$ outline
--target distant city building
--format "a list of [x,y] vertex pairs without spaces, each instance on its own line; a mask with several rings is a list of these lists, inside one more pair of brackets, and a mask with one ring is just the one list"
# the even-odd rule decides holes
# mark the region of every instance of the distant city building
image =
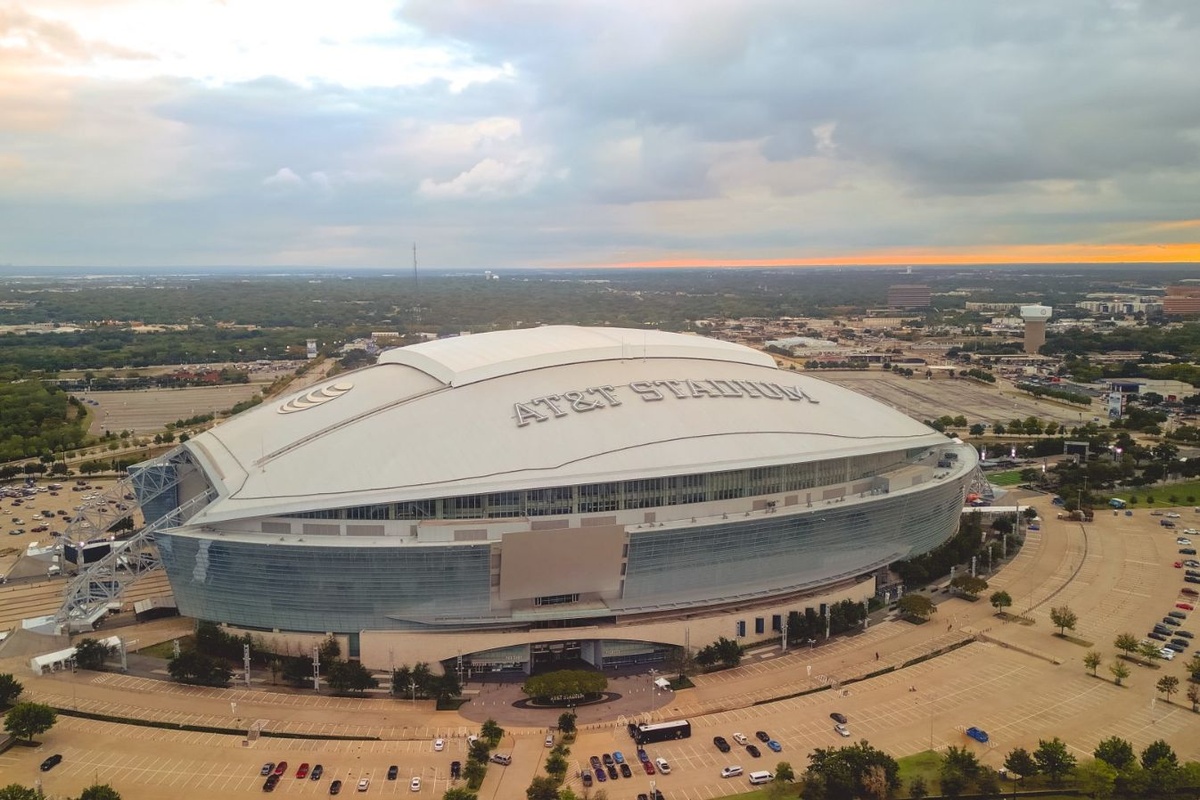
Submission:
[[1175,285],[1167,288],[1166,296],[1163,300],[1163,313],[1170,316],[1189,316],[1200,315],[1200,285]]
[[887,297],[887,305],[892,308],[925,308],[931,305],[932,292],[929,286],[910,284],[889,286]]
[[1017,304],[1013,302],[983,302],[967,301],[965,305],[966,310],[992,314],[1008,314]]
[[1162,298],[1154,296],[1142,296],[1130,294],[1099,295],[1091,294],[1084,300],[1076,303],[1076,307],[1090,312],[1094,314],[1108,314],[1131,315],[1139,313],[1150,315],[1161,313],[1163,308]]

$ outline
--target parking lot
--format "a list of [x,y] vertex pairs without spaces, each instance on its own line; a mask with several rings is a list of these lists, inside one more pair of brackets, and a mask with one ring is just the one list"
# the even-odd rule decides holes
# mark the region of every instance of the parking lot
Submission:
[[[1184,759],[1200,759],[1200,720],[1178,695],[1170,705],[1159,698],[1154,683],[1164,674],[1185,678],[1181,658],[1154,668],[1133,665],[1124,686],[1116,687],[1107,672],[1116,634],[1129,631],[1139,638],[1179,600],[1183,571],[1175,569],[1177,531],[1159,527],[1157,519],[1140,510],[1132,516],[1102,514],[1087,525],[1047,517],[1016,558],[989,579],[989,592],[1004,588],[1015,599],[1011,611],[1034,619],[1032,626],[999,621],[985,601],[974,603],[937,592],[938,613],[924,626],[891,620],[820,646],[779,652],[766,646],[751,653],[740,668],[695,678],[696,687],[651,704],[649,695],[628,694],[651,720],[690,718],[692,739],[647,745],[650,755],[667,758],[673,772],[652,778],[668,800],[705,800],[747,790],[746,777],[721,779],[723,766],[770,769],[782,759],[802,771],[810,750],[864,740],[896,756],[952,745],[967,747],[994,768],[1013,747],[1036,748],[1038,739],[1059,736],[1081,757],[1111,734],[1129,739],[1137,749],[1164,737]],[[468,713],[433,712],[429,704],[272,691],[270,687],[215,689],[179,686],[133,675],[81,673],[30,678],[20,675],[32,695],[60,706],[152,719],[170,725],[193,724],[246,729],[259,720],[271,731],[322,736],[371,736],[375,741],[259,738],[158,728],[136,728],[63,716],[38,752],[12,751],[0,757],[0,771],[30,785],[39,777],[47,790],[73,794],[96,779],[116,785],[126,798],[218,798],[260,793],[262,763],[286,760],[290,768],[276,792],[323,795],[334,777],[346,781],[349,792],[361,776],[371,777],[370,793],[443,794],[451,760],[465,760],[466,735],[479,727]],[[480,796],[488,800],[519,800],[545,758],[544,729],[501,701],[502,691],[490,685],[479,701],[509,730],[499,750],[513,754],[512,766],[491,768]],[[585,725],[571,751],[573,788],[589,756],[620,750],[632,759],[636,751],[619,718]],[[754,760],[741,747],[722,755],[711,738],[765,730],[783,746]],[[1048,613],[1056,605],[1069,605],[1079,615],[1075,643],[1054,636]],[[650,776],[639,773],[603,785],[611,798],[649,792]],[[853,680],[883,666],[896,666],[960,642],[970,643],[937,657],[866,680]],[[318,782],[293,778],[296,765],[323,763],[326,777]],[[1105,656],[1098,678],[1086,673],[1081,658],[1093,648]],[[845,740],[833,730],[832,712],[845,714],[851,737]],[[36,766],[53,751],[64,754],[63,763],[44,774]],[[988,744],[980,744],[964,734],[973,725],[989,732]],[[817,688],[823,691],[773,702],[769,699]],[[385,781],[389,764],[399,765],[398,781]],[[446,752],[432,752],[435,737],[447,739]],[[408,789],[412,776],[423,778],[420,793]],[[1195,516],[1188,508],[1181,529]]]

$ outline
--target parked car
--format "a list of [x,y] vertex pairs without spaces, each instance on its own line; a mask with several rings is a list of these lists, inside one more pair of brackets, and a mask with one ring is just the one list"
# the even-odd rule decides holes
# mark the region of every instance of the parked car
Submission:
[[988,734],[984,731],[976,727],[968,727],[965,732],[967,736],[981,743],[987,743],[989,739]]
[[748,744],[745,748],[747,752],[751,757],[756,758],[761,757],[761,752],[757,746],[753,744]]
[[444,750],[445,745],[445,741],[439,738],[435,740],[433,745],[435,752],[440,752]]
[[613,766],[616,763],[611,754],[607,753],[603,753],[601,758],[603,763],[605,767]]
[[1193,639],[1194,637],[1192,633],[1185,630],[1179,629],[1174,632],[1176,636],[1186,639]]
[[45,759],[40,766],[40,770],[44,772],[51,770],[63,760],[63,756],[60,754],[54,754]]
[[624,763],[625,760],[622,752],[615,750],[612,755],[614,760],[618,765]]
[[1174,658],[1175,654],[1174,650],[1173,650],[1168,647],[1164,646],[1160,651],[1160,657],[1168,661],[1172,660]]
[[310,779],[314,781],[320,780],[323,774],[323,765],[317,763],[313,768],[310,774]]
[[647,760],[641,762],[645,772],[647,775],[651,775],[655,774],[655,767],[652,761]]
[[836,723],[834,727],[835,732],[837,732],[840,736],[845,737],[850,737],[851,734],[846,725],[840,723]]
[[268,793],[274,791],[280,780],[280,775],[273,774],[268,776],[262,787],[262,791]]
[[260,776],[269,776],[274,770],[275,765],[274,762],[266,762],[263,766],[260,772]]
[[415,792],[419,792],[421,788],[421,778],[418,776],[414,776],[410,782],[410,791]]
[[645,750],[639,747],[636,752],[638,758],[640,762],[646,763],[650,762],[650,758]]
[[1178,552],[1183,555],[1196,555],[1198,551],[1194,548],[1187,547],[1189,548],[1180,548]]
[[387,780],[392,781],[396,780],[398,777],[398,765],[390,765],[387,771]]
[[1151,632],[1146,635],[1152,639],[1164,642],[1167,640],[1167,635],[1163,633],[1156,631]]
[[1168,616],[1173,618],[1180,619],[1186,619],[1187,615],[1185,612],[1176,610],[1174,611],[1168,612]]
[[756,738],[761,742],[766,743],[771,737],[764,731],[760,730],[755,733]]
[[461,775],[461,762],[456,760],[450,763],[450,777],[455,780],[459,779]]
[[720,752],[727,753],[731,751],[731,747],[726,739],[720,736],[713,737],[713,743]]
[[358,782],[357,789],[358,792],[365,792],[369,789],[370,782],[369,778],[363,778]]
[[300,764],[300,765],[297,769],[295,776],[298,779],[303,779],[307,777],[309,773],[310,766],[308,762],[305,762]]
[[767,747],[774,752],[778,753],[782,751],[782,745],[776,740],[772,739],[767,742]]
[[623,762],[618,765],[622,777],[627,778],[632,778],[632,772],[630,766],[626,763]]
[[607,782],[607,776],[603,767],[600,767],[593,770],[597,781],[602,782]]
[[583,771],[581,774],[581,778],[582,784],[584,788],[590,788],[593,786],[594,780],[590,771]]
[[274,770],[274,775],[282,776],[286,772],[288,764],[286,761],[280,761],[276,766]]
[[830,718],[834,720],[836,723],[843,724],[847,724],[847,718],[845,715],[838,712],[834,712],[830,714]]
[[743,734],[739,732],[735,732],[731,737],[740,745],[746,745],[748,741],[747,737]]
[[331,782],[329,789],[329,795],[336,795],[340,794],[343,784],[341,780],[335,780]]
[[615,764],[610,764],[605,768],[609,778],[615,781],[619,778],[619,775]]

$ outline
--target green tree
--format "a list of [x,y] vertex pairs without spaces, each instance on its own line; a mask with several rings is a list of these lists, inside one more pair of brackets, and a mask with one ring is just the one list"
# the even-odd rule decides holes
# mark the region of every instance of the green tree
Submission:
[[[328,663],[326,667],[326,681],[332,690],[343,693],[348,692],[362,695],[366,690],[378,688],[379,683],[367,668],[357,661],[334,661]],[[335,641],[331,636],[330,641]]]
[[53,708],[47,705],[30,702],[19,702],[6,713],[4,725],[5,730],[18,739],[24,739],[32,743],[33,737],[49,730],[53,727],[57,720],[57,716]]
[[790,762],[784,761],[778,762],[774,771],[774,781],[789,783],[795,781],[796,777],[794,770]]
[[958,797],[962,794],[968,783],[965,776],[952,769],[946,769],[944,764],[941,771],[939,783],[942,795],[952,800]]
[[976,780],[977,793],[986,798],[999,796],[1001,792],[997,772],[989,768],[983,768]]
[[1062,778],[1075,767],[1076,759],[1069,751],[1063,741],[1056,737],[1050,740],[1039,740],[1039,745],[1033,756],[1041,773],[1047,775],[1052,786],[1061,786]]
[[607,679],[600,673],[584,670],[560,670],[530,677],[523,683],[522,690],[526,695],[545,702],[561,701],[581,697],[595,697],[607,689]]
[[990,604],[995,608],[998,613],[1013,605],[1013,601],[1011,595],[1003,590],[992,593],[990,597]]
[[75,662],[78,668],[87,670],[96,671],[103,669],[104,663],[116,653],[116,647],[105,644],[99,640],[90,638],[85,638],[76,643]]
[[1161,648],[1156,644],[1152,642],[1138,643],[1138,655],[1143,663],[1150,664],[1161,658]]
[[1090,651],[1084,656],[1083,661],[1086,668],[1091,671],[1092,675],[1096,676],[1098,667],[1102,662],[1102,655],[1097,651]]
[[481,726],[481,737],[487,741],[491,748],[497,747],[505,732],[494,719],[488,718]]
[[107,784],[93,784],[83,790],[78,800],[121,800],[121,795],[113,788]]
[[897,608],[902,615],[923,620],[927,619],[933,614],[937,612],[937,608],[929,598],[919,594],[906,594],[897,602]]
[[1006,755],[1003,765],[1007,770],[1023,779],[1035,776],[1039,771],[1038,763],[1030,753],[1024,748],[1015,748]]
[[988,588],[988,583],[984,579],[969,575],[957,575],[950,583],[951,588],[972,599],[976,598],[980,594]]
[[340,660],[341,654],[340,644],[335,636],[331,635],[321,643],[318,648],[318,654],[321,664],[328,666]]
[[927,785],[923,777],[918,775],[912,779],[909,785],[909,797],[913,800],[923,800],[929,793]]
[[556,785],[561,782],[568,768],[568,762],[565,756],[559,753],[552,752],[546,759],[544,767],[547,773],[556,778]]
[[1156,687],[1158,691],[1163,693],[1167,702],[1170,703],[1171,695],[1177,692],[1179,687],[1179,679],[1171,675],[1167,675],[1160,678],[1157,682]]
[[1112,736],[1099,742],[1093,754],[1094,758],[1102,761],[1112,766],[1118,771],[1123,771],[1136,762],[1136,757],[1132,745],[1127,741],[1116,736]]
[[557,726],[560,732],[567,736],[573,735],[576,730],[576,714],[569,712],[563,712],[559,717]]
[[981,766],[976,756],[968,750],[951,745],[947,749],[943,759],[943,766],[955,771],[969,780],[974,780],[981,770]]
[[1080,765],[1075,769],[1076,786],[1083,793],[1098,800],[1106,800],[1113,795],[1119,770],[1106,761],[1098,758]]
[[526,791],[527,800],[558,800],[558,781],[551,777],[545,776],[535,776]]
[[443,800],[478,800],[478,794],[465,787],[450,787],[443,795]]
[[1170,746],[1163,740],[1159,739],[1154,741],[1143,750],[1140,757],[1140,762],[1143,768],[1148,770],[1164,760],[1172,765],[1178,765],[1178,760],[1176,754]]
[[464,765],[462,774],[468,786],[477,789],[481,784],[486,774],[487,767],[485,763],[472,758],[467,760],[466,764]]
[[1055,626],[1060,628],[1060,636],[1065,636],[1065,631],[1069,629],[1074,630],[1078,621],[1078,616],[1066,605],[1058,607],[1052,607],[1050,613],[1052,622]]
[[1200,685],[1199,685],[1193,683],[1188,686],[1186,696],[1191,704],[1193,713],[1200,710]]
[[1115,684],[1121,686],[1123,680],[1131,675],[1129,668],[1122,661],[1114,661],[1109,667],[1109,671],[1113,675]]
[[1139,641],[1133,634],[1127,633],[1122,633],[1115,638],[1114,647],[1128,656],[1137,651],[1139,646]]
[[847,800],[865,795],[876,797],[880,787],[887,793],[900,787],[898,764],[889,756],[863,741],[854,745],[838,748],[816,748],[809,757],[809,765],[804,774],[803,793],[806,800]]
[[13,705],[23,692],[23,685],[10,673],[0,674],[0,708],[7,708]]
[[219,658],[206,655],[196,650],[185,650],[168,662],[168,672],[173,679],[181,683],[220,687],[228,686],[233,673],[228,664]]
[[41,800],[42,796],[37,790],[14,783],[0,788],[0,800]]
[[438,703],[442,703],[450,699],[461,696],[462,692],[462,687],[456,675],[452,672],[447,671],[441,675],[434,678],[432,685],[432,694]]

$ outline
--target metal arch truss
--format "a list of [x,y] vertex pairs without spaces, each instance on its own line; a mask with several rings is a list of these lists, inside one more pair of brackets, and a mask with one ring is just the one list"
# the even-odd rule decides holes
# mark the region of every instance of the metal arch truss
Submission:
[[986,476],[981,468],[977,466],[971,474],[968,484],[967,493],[977,495],[990,504],[994,501],[995,497],[994,487],[989,482]]
[[[109,552],[97,561],[82,567],[67,587],[62,604],[55,616],[55,620],[71,629],[88,628],[106,612],[108,606],[141,577],[162,567],[154,539],[157,531],[181,525],[217,496],[211,487],[161,517],[146,524],[129,538],[111,540]],[[104,535],[113,524],[139,510],[138,500],[129,500],[134,485],[127,476],[109,490],[85,503],[67,529],[65,540],[78,547],[91,539]],[[179,481],[177,470],[148,470],[139,477],[144,494],[141,499],[148,502],[176,486]],[[171,458],[170,454],[155,461],[164,466]],[[126,511],[119,510],[120,504],[127,505]]]

